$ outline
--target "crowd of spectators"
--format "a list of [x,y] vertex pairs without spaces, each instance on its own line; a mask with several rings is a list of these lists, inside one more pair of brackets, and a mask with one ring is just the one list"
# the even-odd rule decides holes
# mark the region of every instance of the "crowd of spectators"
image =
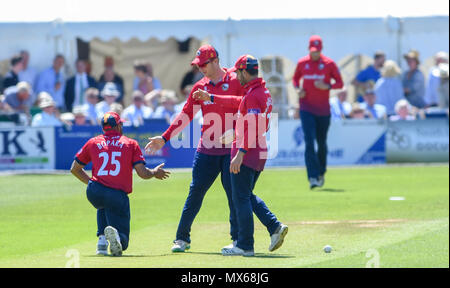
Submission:
[[411,50],[403,56],[408,68],[402,72],[398,64],[392,60],[386,60],[385,54],[380,51],[374,54],[374,63],[358,73],[352,82],[357,92],[355,104],[347,101],[347,87],[338,91],[336,97],[330,98],[331,113],[333,120],[346,119],[388,119],[392,121],[421,119],[433,115],[448,115],[449,101],[449,55],[445,52],[438,52],[434,57],[434,65],[430,70],[427,79],[420,70],[420,56],[418,51]]
[[[114,111],[122,115],[126,125],[139,126],[144,124],[146,120],[155,119],[163,119],[169,122],[176,112],[182,109],[176,104],[183,104],[185,99],[190,93],[186,91],[202,77],[200,72],[194,69],[186,74],[181,85],[181,96],[179,100],[175,91],[163,89],[160,80],[154,76],[151,62],[136,60],[133,66],[135,76],[133,80],[133,91],[131,97],[131,105],[124,107],[125,91],[125,84],[123,78],[114,71],[114,58],[105,56],[104,63],[104,71],[97,80],[91,76],[88,67],[88,62],[82,59],[77,59],[75,63],[75,75],[66,78],[64,71],[65,61],[64,55],[56,55],[51,66],[45,69],[39,73],[28,65],[30,56],[26,50],[10,58],[10,70],[4,77],[0,77],[0,115],[8,116],[18,124],[35,126],[90,125],[99,125],[104,114],[109,111]],[[20,117],[13,117],[13,115],[20,115]]]
[[[144,61],[135,61],[133,66],[135,77],[133,81],[133,92],[130,96],[132,104],[123,108],[125,96],[125,84],[123,78],[114,71],[114,60],[111,56],[104,59],[104,71],[97,80],[89,74],[87,61],[78,58],[75,63],[75,75],[66,78],[64,71],[65,59],[63,55],[56,55],[51,65],[39,73],[29,65],[30,55],[27,51],[22,51],[10,58],[10,70],[1,78],[0,89],[0,115],[20,114],[14,120],[21,125],[43,126],[78,125],[98,125],[106,111],[114,111],[121,114],[127,125],[139,126],[151,119],[163,119],[170,121],[182,108],[194,83],[204,77],[195,65],[185,75],[180,85],[179,98],[176,91],[163,89],[160,80],[154,76],[151,63]],[[385,54],[381,51],[375,53],[373,63],[359,72],[351,83],[357,91],[356,101],[352,104],[348,100],[348,87],[339,90],[335,97],[330,98],[332,120],[349,119],[367,119],[412,120],[424,117],[426,111],[435,108],[440,111],[448,111],[449,103],[449,58],[447,53],[439,52],[434,56],[435,65],[431,68],[426,78],[420,70],[420,56],[418,51],[412,50],[403,56],[408,68],[403,72],[395,61],[386,59]]]

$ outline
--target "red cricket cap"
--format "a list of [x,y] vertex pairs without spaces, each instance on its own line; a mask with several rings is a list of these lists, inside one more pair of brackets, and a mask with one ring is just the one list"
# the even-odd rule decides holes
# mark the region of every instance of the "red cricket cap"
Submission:
[[250,69],[258,70],[258,61],[254,56],[246,54],[239,57],[234,66],[235,70],[242,70],[240,69],[252,70]]
[[210,45],[203,45],[198,49],[196,53],[196,57],[194,59],[191,63],[191,65],[197,65],[201,66],[209,60],[218,57],[218,53],[214,47]]
[[312,52],[321,51],[322,49],[322,41],[321,37],[317,35],[314,35],[310,37],[309,44],[309,51]]
[[120,117],[118,113],[114,112],[108,112],[104,114],[102,124],[103,129],[110,129],[120,124],[118,123],[122,123],[124,122]]

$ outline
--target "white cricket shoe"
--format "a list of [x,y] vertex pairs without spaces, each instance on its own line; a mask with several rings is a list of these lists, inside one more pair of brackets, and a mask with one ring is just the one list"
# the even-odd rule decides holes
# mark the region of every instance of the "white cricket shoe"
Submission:
[[223,248],[222,251],[222,255],[225,256],[239,256],[250,257],[254,256],[254,250],[244,250],[236,246],[235,246],[231,248]]
[[309,179],[310,187],[311,190],[317,187],[320,187],[320,184],[318,179],[316,178],[311,178]]
[[318,186],[316,187],[323,187],[325,183],[325,179],[324,175],[320,176],[318,178],[318,184],[317,182]]
[[271,243],[269,247],[269,251],[272,252],[276,250],[281,247],[284,241],[284,239],[288,232],[288,226],[281,224],[274,234],[271,235]]
[[175,240],[174,243],[173,248],[172,246],[171,251],[174,253],[181,252],[185,252],[185,251],[190,249],[190,244],[188,242],[181,240]]
[[222,248],[223,249],[231,249],[235,247],[236,247],[237,243],[236,239],[235,241],[234,241],[230,244]]
[[111,226],[107,226],[104,231],[106,239],[109,243],[110,247],[110,251],[113,257],[114,256],[121,256],[122,254],[122,246],[120,240],[120,238],[118,232],[115,228]]
[[102,255],[107,256],[108,254],[108,243],[105,236],[104,235],[100,235],[98,241],[97,246],[96,255]]

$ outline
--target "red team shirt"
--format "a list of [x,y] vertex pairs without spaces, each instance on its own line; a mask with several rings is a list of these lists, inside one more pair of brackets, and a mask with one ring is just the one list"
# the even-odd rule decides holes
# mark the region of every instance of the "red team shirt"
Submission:
[[[234,127],[226,127],[225,115],[228,114],[234,115],[236,111],[236,108],[227,107],[208,101],[198,101],[193,99],[192,94],[199,89],[205,90],[212,94],[219,95],[235,95],[242,96],[244,95],[244,91],[237,77],[236,73],[224,68],[226,72],[222,80],[218,83],[214,85],[209,79],[205,77],[198,81],[193,87],[185,105],[184,106],[181,113],[176,117],[168,129],[161,135],[168,141],[182,131],[189,123],[181,121],[183,114],[188,116],[190,122],[193,118],[200,108],[202,111],[204,120],[208,118],[208,113],[214,113],[220,116],[222,125],[219,137],[227,130]],[[214,141],[213,137],[215,134],[209,133],[205,137],[205,132],[217,123],[212,122],[208,124],[206,120],[202,126],[202,134],[197,151],[209,155],[225,155],[230,153],[230,149],[225,147],[218,142],[219,138]],[[205,147],[204,143],[208,142],[208,147]],[[210,147],[214,144],[213,148]]]
[[[240,149],[246,151],[243,161],[244,165],[257,171],[263,171],[267,157],[267,152],[266,133],[269,128],[270,117],[272,110],[272,99],[269,91],[265,86],[265,81],[261,78],[256,78],[244,86],[245,93],[244,97],[222,96],[213,95],[213,101],[219,104],[226,105],[234,110],[238,107],[238,117],[236,127],[236,138],[233,143],[231,154],[232,159]],[[249,124],[250,118],[253,118],[255,125]]]
[[136,140],[134,140],[122,135],[115,131],[109,131],[104,134],[90,139],[75,156],[75,160],[82,165],[86,165],[91,162],[93,163],[92,170],[92,176],[91,180],[99,183],[110,188],[121,190],[128,194],[132,192],[132,174],[134,165],[141,163],[145,164],[144,156]]
[[[299,60],[293,78],[293,84],[297,89],[300,85],[300,81],[303,77],[303,84],[302,86],[306,93],[305,97],[300,99],[300,110],[309,112],[316,115],[323,116],[330,116],[329,90],[320,90],[313,85],[316,80],[321,80],[331,85],[331,89],[339,89],[343,87],[343,82],[337,66],[333,60],[321,54],[319,61],[312,61],[309,54]],[[331,79],[334,79],[335,83],[331,84]]]

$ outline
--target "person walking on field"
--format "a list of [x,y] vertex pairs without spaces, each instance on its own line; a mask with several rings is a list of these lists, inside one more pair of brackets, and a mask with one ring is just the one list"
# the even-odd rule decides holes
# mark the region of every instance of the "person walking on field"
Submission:
[[[323,186],[325,182],[325,176],[327,165],[327,136],[330,123],[330,110],[329,97],[331,89],[339,89],[343,87],[343,82],[338,68],[334,61],[322,54],[322,50],[323,46],[321,37],[317,35],[312,35],[309,41],[309,54],[299,60],[292,80],[295,88],[299,96],[300,108],[300,117],[305,139],[305,162],[307,170],[307,174],[310,185],[310,189]],[[302,86],[300,86],[300,80],[304,80]],[[316,152],[315,145],[316,141],[318,148]]]

